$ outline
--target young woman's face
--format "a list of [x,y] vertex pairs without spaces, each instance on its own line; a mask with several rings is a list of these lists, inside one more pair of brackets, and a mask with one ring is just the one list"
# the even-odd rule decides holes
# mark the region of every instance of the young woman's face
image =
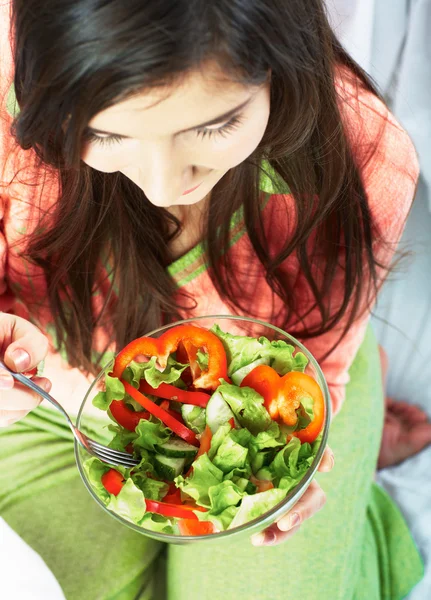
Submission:
[[89,124],[90,137],[83,150],[82,160],[96,170],[107,172],[121,172],[139,186],[154,205],[167,208],[172,206],[194,204],[205,198],[214,186],[228,170],[243,162],[257,147],[263,136],[268,121],[270,108],[269,83],[259,87],[248,87],[226,80],[215,70],[191,74],[178,86],[167,89],[150,90],[119,103],[97,114]]

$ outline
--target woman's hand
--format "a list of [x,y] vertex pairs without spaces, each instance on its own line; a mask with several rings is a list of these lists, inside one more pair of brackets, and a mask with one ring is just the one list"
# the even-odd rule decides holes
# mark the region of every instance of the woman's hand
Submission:
[[[17,372],[27,372],[35,367],[45,358],[48,348],[48,340],[35,326],[22,318],[4,313],[0,313],[0,355],[7,366]],[[38,406],[42,398],[15,381],[9,373],[0,368],[0,427],[7,427],[25,416],[32,410]],[[51,382],[47,379],[40,376],[31,378],[40,386],[48,392],[51,388]]]
[[[257,534],[252,537],[252,543],[257,546],[270,545],[276,545],[283,542],[296,533],[303,522],[311,517],[323,507],[326,501],[326,496],[322,489],[314,479],[302,497],[289,512],[280,517],[278,521],[263,531]],[[318,470],[322,472],[329,472],[332,468],[334,464],[334,455],[328,446],[324,453],[320,464]]]

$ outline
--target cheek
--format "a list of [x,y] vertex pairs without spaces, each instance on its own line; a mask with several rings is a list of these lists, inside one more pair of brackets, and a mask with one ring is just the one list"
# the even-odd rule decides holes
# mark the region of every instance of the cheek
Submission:
[[99,171],[110,173],[119,171],[126,166],[125,155],[121,150],[119,145],[118,148],[100,148],[89,145],[83,151],[81,158],[87,165]]

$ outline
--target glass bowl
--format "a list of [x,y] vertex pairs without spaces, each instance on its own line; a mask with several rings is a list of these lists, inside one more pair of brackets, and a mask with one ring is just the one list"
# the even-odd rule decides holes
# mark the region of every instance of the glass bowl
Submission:
[[[326,411],[320,445],[313,462],[301,481],[294,488],[290,490],[284,499],[265,514],[238,527],[207,535],[185,536],[164,533],[146,529],[131,522],[108,509],[97,495],[87,477],[82,463],[90,456],[75,440],[75,455],[79,471],[86,487],[97,503],[115,519],[138,532],[154,539],[168,543],[182,544],[200,541],[223,539],[230,537],[250,536],[268,527],[297,503],[309,486],[317,470],[327,443],[331,413],[330,395],[324,376],[316,360],[300,342],[276,326],[255,319],[235,316],[204,316],[175,322],[148,333],[147,337],[158,337],[172,327],[184,324],[192,324],[209,329],[216,323],[223,331],[236,335],[244,335],[257,338],[263,336],[271,340],[282,340],[294,346],[295,350],[304,353],[309,363],[304,371],[317,381],[323,393]],[[106,426],[112,423],[106,412],[96,409],[92,404],[93,397],[103,388],[104,369],[91,385],[81,405],[76,422],[77,427],[101,443],[107,443],[111,437],[107,432]],[[113,361],[106,365],[108,369]]]

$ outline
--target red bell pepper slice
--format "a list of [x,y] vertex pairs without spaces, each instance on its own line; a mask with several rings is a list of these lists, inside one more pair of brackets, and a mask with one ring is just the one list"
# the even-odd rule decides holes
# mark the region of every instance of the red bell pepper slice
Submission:
[[119,353],[115,360],[113,371],[114,376],[120,378],[128,365],[138,354],[150,357],[156,356],[161,367],[165,368],[170,354],[176,351],[180,343],[183,343],[187,351],[188,347],[205,348],[208,353],[208,369],[202,372],[194,382],[195,387],[214,390],[220,385],[219,378],[227,379],[227,359],[223,344],[215,334],[203,328],[192,325],[179,325],[168,330],[158,338],[142,337],[131,342]]
[[229,418],[229,424],[230,424],[232,429],[235,429],[236,428],[235,424],[235,420],[233,416],[230,420]]
[[111,414],[117,423],[130,431],[134,432],[141,419],[148,419],[151,414],[147,411],[137,412],[127,406],[123,400],[113,400],[109,407]]
[[240,387],[250,387],[259,393],[264,399],[264,404],[273,420],[279,421],[289,426],[294,426],[297,422],[296,410],[299,406],[302,398],[306,396],[313,398],[313,410],[314,416],[312,421],[306,428],[291,433],[302,442],[311,442],[315,440],[322,428],[325,415],[325,406],[323,394],[317,382],[310,376],[301,372],[292,371],[281,377],[270,366],[260,365],[251,371],[243,380]]
[[192,445],[199,446],[199,443],[194,432],[181,423],[181,422],[141,393],[141,392],[128,383],[122,380],[126,392],[146,410],[155,417],[159,419],[177,435]]
[[215,528],[213,524],[209,521],[202,521],[191,519],[181,519],[178,523],[179,530],[181,535],[188,536],[206,535],[210,534],[215,533]]
[[181,492],[180,489],[175,487],[175,484],[171,484],[167,493],[163,498],[163,502],[171,504],[182,504]]
[[120,492],[124,484],[124,480],[123,475],[114,469],[110,469],[110,470],[103,474],[101,478],[102,484],[109,493],[117,496]]
[[186,519],[198,520],[197,516],[192,512],[195,510],[203,509],[200,507],[172,504],[167,503],[158,501],[150,500],[145,499],[146,509],[147,511],[156,513],[168,517],[173,517],[181,519],[183,518]]
[[170,405],[169,400],[164,400],[160,403],[160,407],[164,410],[174,418],[180,423],[184,425],[184,422],[180,413],[172,409],[170,409]]
[[157,397],[182,403],[185,403],[205,408],[211,396],[203,392],[186,391],[169,384],[161,383],[158,388],[153,388],[146,380],[141,380],[139,390],[145,394],[151,394]]

